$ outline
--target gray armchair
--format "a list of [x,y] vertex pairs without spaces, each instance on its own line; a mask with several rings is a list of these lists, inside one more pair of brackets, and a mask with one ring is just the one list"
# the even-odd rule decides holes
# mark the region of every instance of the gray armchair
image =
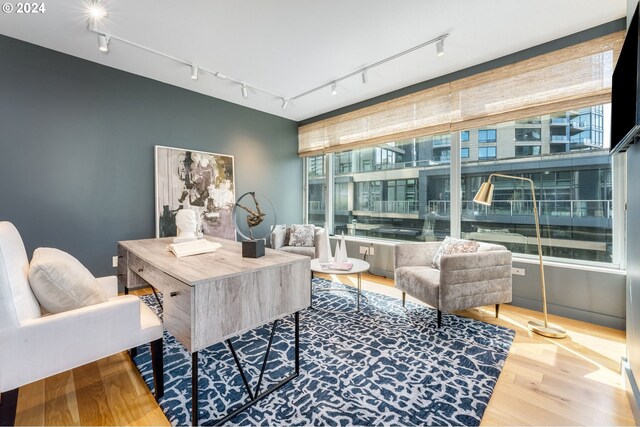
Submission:
[[289,246],[290,236],[290,227],[283,225],[276,225],[270,236],[271,248],[287,252],[308,256],[313,259],[315,258],[319,258],[319,237],[318,233],[324,230],[323,228],[315,227],[314,232],[314,244],[312,247],[298,246]]
[[497,318],[499,313],[499,304],[512,302],[512,254],[503,246],[485,243],[480,244],[477,252],[445,255],[440,260],[440,270],[432,267],[432,260],[441,243],[436,242],[397,244],[394,249],[395,265],[395,287],[401,290],[404,304],[407,293],[437,309],[437,325],[441,326],[442,311],[449,312],[486,305],[495,304]]

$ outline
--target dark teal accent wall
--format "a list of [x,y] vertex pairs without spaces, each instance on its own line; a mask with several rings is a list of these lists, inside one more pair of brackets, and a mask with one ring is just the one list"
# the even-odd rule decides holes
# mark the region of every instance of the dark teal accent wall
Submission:
[[235,155],[236,196],[251,190],[267,194],[274,202],[280,223],[302,222],[302,160],[297,157],[297,123],[271,115],[100,65],[0,35],[0,220],[12,221],[21,233],[30,258],[34,248],[45,246],[60,248],[74,255],[96,275],[115,274],[111,264],[118,240],[155,237],[154,200],[154,145],[162,145]]

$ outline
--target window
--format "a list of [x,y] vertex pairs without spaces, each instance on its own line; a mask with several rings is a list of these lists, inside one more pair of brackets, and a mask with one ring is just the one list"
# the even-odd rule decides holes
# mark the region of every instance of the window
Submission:
[[539,156],[541,152],[541,146],[516,146],[515,149],[515,155],[519,157],[524,156]]
[[461,131],[460,134],[460,138],[461,142],[468,142],[469,140],[469,131]]
[[324,156],[319,156],[308,157],[308,175],[311,177],[315,177],[324,176]]
[[434,135],[431,139],[434,147],[437,146],[450,145],[450,134],[446,133],[448,134],[444,134]]
[[325,223],[325,188],[324,165],[324,155],[320,155],[307,158],[307,218],[308,222],[320,227],[324,227]]
[[335,160],[335,170],[336,174],[344,174],[352,172],[352,151],[347,151],[337,154]]
[[[334,200],[333,219],[334,233],[384,239],[417,241],[424,240],[441,240],[450,234],[449,203],[450,190],[449,185],[450,134],[404,140],[369,148],[351,150],[352,159],[361,159],[357,163],[362,164],[362,159],[371,159],[374,165],[383,165],[383,158],[393,158],[396,163],[386,165],[393,169],[378,168],[373,170],[353,169],[349,175],[338,175],[336,166],[334,177],[326,177],[334,182]],[[437,217],[426,217],[427,210],[438,213]],[[334,153],[334,164],[338,163],[338,157],[345,153]],[[434,161],[435,156],[446,161]]]
[[[462,164],[461,188],[462,206],[461,237],[503,244],[515,253],[537,255],[535,229],[530,219],[533,214],[533,201],[529,184],[513,180],[494,178],[493,204],[488,207],[475,204],[472,200],[481,183],[488,178],[490,171],[507,170],[506,174],[528,178],[534,181],[539,210],[543,255],[587,261],[612,262],[613,232],[612,228],[613,208],[611,176],[612,172],[608,149],[593,143],[604,139],[609,121],[600,105],[581,109],[557,112],[541,116],[542,125],[538,128],[524,128],[516,121],[499,123],[496,127],[506,134],[513,131],[517,139],[528,140],[539,138],[537,145],[504,144],[498,154],[493,146],[478,146],[478,160],[487,161],[486,172],[479,172],[473,159],[463,159]],[[564,138],[553,138],[554,134]]]
[[497,133],[496,129],[481,129],[483,130],[478,130],[478,142],[481,143],[496,142],[497,140]]
[[[612,263],[613,229],[612,171],[607,147],[599,145],[608,131],[610,109],[594,106],[494,124],[492,129],[470,129],[463,132],[470,138],[456,153],[451,151],[450,134],[430,135],[332,154],[334,166],[329,177],[323,174],[324,156],[308,159],[308,178],[309,222],[323,225],[325,183],[333,182],[333,212],[326,212],[333,217],[334,232],[368,237],[415,241],[440,240],[451,233],[451,198],[462,199],[460,216],[454,216],[453,221],[460,221],[461,238],[504,244],[515,254],[537,255],[535,228],[532,221],[533,201],[528,183],[495,177],[493,205],[486,207],[473,203],[473,198],[480,185],[493,170],[534,180],[545,256],[586,261]],[[459,155],[461,162],[460,188],[452,189],[449,163],[454,155]],[[498,146],[496,142],[498,129],[504,137]]]
[[494,146],[490,146],[488,147],[479,147],[478,150],[478,160],[495,159],[496,157],[496,147]]
[[515,141],[541,141],[541,128],[515,128]]
[[433,149],[433,160],[436,161],[443,161],[447,162],[450,161],[450,153],[451,151],[449,147],[437,147]]

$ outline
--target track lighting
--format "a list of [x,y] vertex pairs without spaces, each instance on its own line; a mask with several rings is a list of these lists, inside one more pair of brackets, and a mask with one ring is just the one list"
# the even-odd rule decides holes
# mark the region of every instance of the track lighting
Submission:
[[440,57],[444,55],[444,39],[442,38],[436,42],[436,48],[437,56]]
[[360,75],[363,84],[368,84],[368,70],[380,66],[424,47],[435,43],[437,56],[444,56],[444,39],[448,37],[448,33],[443,34],[391,56],[370,64],[365,67],[352,72],[293,96],[285,97],[262,88],[251,85],[217,71],[199,67],[189,61],[183,60],[118,36],[107,34],[98,29],[97,23],[108,15],[98,0],[86,0],[92,2],[87,5],[88,24],[87,29],[98,36],[99,50],[104,53],[108,53],[111,39],[116,39],[120,43],[152,53],[174,61],[191,68],[190,78],[196,81],[201,73],[210,74],[222,80],[227,80],[234,85],[240,85],[243,98],[248,98],[250,87],[253,93],[261,93],[280,100],[282,110],[286,110],[290,101],[294,101],[317,91],[323,90],[330,86],[332,95],[338,95],[337,83]]
[[98,21],[106,17],[107,16],[107,12],[105,8],[99,3],[95,2],[90,4],[88,11],[90,18]]
[[110,37],[104,34],[99,33],[98,36],[99,50],[104,53],[106,53],[110,50],[108,46],[110,41]]

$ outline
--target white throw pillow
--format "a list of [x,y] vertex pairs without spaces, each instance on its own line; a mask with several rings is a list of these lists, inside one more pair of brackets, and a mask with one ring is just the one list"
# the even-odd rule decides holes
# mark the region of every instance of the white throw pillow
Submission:
[[474,253],[478,251],[479,243],[475,241],[454,238],[447,236],[441,244],[434,256],[432,263],[433,267],[439,270],[442,256],[451,254]]
[[58,313],[107,301],[107,296],[103,288],[91,273],[75,258],[66,252],[53,248],[38,248],[34,252],[29,271],[29,279],[31,287],[42,308],[51,313]]

